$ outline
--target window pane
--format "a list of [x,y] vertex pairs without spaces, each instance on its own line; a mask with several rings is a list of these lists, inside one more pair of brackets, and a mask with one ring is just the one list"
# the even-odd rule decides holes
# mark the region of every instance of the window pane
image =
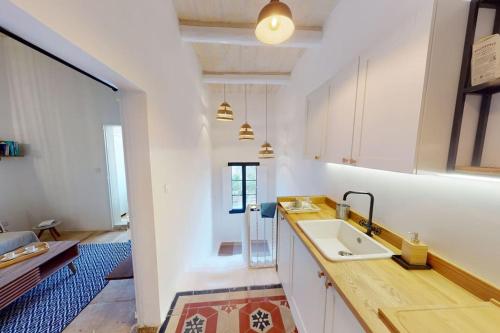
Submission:
[[257,196],[255,195],[247,195],[246,200],[247,201],[247,205],[250,204],[256,204],[257,202],[256,203]]
[[232,195],[236,195],[239,196],[243,195],[242,190],[242,181],[232,181]]
[[246,184],[246,194],[250,195],[253,194],[257,194],[256,189],[256,181],[247,181]]
[[246,169],[246,179],[249,180],[256,180],[257,174],[256,166],[247,166]]
[[243,209],[243,197],[241,196],[233,196],[232,199],[232,209]]
[[232,166],[232,180],[242,180],[242,166]]

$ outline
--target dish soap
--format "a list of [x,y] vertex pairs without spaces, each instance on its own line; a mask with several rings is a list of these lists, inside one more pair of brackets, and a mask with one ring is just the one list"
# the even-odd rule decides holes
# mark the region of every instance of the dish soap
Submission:
[[409,264],[414,265],[426,265],[427,258],[428,246],[420,242],[418,232],[410,232],[410,240],[403,239],[402,248],[402,256],[405,261]]

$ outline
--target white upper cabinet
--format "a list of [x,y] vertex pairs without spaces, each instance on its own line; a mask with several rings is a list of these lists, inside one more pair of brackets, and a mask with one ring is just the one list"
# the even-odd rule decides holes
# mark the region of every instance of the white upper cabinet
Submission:
[[[400,172],[413,173],[419,168],[428,166],[443,171],[447,157],[464,38],[467,10],[467,3],[454,0],[423,0],[414,2],[414,10],[409,11],[373,45],[367,47],[352,64],[345,66],[326,83],[308,96],[308,117],[306,143],[306,157],[328,162],[354,165],[369,168]],[[327,95],[325,85],[329,86]],[[326,99],[328,106],[325,111]],[[325,119],[326,125],[320,119]]]
[[326,83],[310,94],[307,98],[306,129],[306,135],[305,154],[307,158],[319,160],[322,156],[324,150],[325,136],[325,121],[327,116],[329,101],[330,88],[328,83]]
[[352,163],[352,149],[354,125],[355,116],[358,81],[359,60],[341,70],[330,80],[330,101],[327,114],[326,137],[324,159],[326,162],[337,163]]
[[[359,77],[358,99],[353,152],[353,158],[358,166],[392,171],[409,172],[414,171],[422,99],[423,95],[426,69],[426,62],[429,40],[424,38],[418,38],[419,33],[429,35],[424,26],[415,22],[419,14],[415,13],[416,17],[394,30],[393,34],[385,37],[380,43],[361,56],[361,69]],[[430,17],[427,21],[428,30],[430,28]]]

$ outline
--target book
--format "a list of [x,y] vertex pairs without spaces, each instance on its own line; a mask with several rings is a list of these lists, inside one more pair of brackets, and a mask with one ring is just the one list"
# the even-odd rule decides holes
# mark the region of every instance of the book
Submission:
[[21,148],[19,143],[14,141],[9,141],[5,140],[0,142],[0,156],[6,156],[4,157],[11,156],[21,156]]
[[500,78],[500,34],[493,34],[482,38],[473,44],[473,51],[471,65],[471,84],[474,86]]

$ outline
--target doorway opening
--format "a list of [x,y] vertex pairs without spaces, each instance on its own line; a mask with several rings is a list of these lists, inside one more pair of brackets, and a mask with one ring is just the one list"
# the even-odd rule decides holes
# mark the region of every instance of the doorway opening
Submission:
[[105,144],[107,167],[109,196],[110,196],[112,228],[115,230],[125,230],[129,228],[130,224],[128,204],[125,163],[123,143],[122,127],[118,125],[105,125],[104,130]]

